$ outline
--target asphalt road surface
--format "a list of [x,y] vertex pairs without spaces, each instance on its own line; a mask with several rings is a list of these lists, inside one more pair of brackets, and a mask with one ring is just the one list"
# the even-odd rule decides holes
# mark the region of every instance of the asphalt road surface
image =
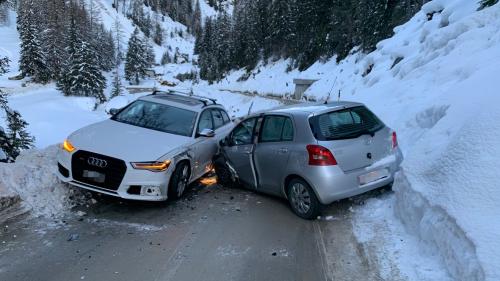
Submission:
[[238,280],[378,280],[377,272],[352,234],[352,224],[349,209],[352,201],[343,201],[332,205],[324,213],[338,219],[309,221],[295,217],[284,200],[239,189],[227,189],[217,185],[207,186],[196,183],[181,201],[165,203],[143,203],[123,201],[104,197],[87,207],[83,206],[79,209],[87,214],[78,216],[75,209],[65,218],[56,220],[23,218],[1,225],[0,240],[0,281],[32,281],[111,280],[129,281],[162,280],[201,280],[205,281]]

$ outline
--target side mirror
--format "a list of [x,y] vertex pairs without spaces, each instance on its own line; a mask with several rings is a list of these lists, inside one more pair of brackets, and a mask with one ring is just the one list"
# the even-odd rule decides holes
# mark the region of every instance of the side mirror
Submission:
[[219,143],[220,148],[221,147],[224,147],[229,146],[228,137],[224,137],[226,138],[221,139]]
[[210,129],[203,129],[198,135],[202,137],[206,137],[211,138],[215,136],[215,134],[214,130]]
[[109,114],[113,116],[117,114],[120,110],[121,109],[113,108],[109,110]]

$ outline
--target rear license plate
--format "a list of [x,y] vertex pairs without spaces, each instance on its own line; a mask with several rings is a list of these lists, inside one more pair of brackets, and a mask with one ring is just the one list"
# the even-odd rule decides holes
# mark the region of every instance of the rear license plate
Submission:
[[361,175],[358,177],[360,185],[365,185],[369,183],[374,182],[381,179],[385,178],[389,176],[389,170],[386,168],[384,169],[373,171],[369,173]]
[[105,174],[101,173],[95,171],[83,170],[83,177],[91,180],[98,183],[104,183],[105,181]]

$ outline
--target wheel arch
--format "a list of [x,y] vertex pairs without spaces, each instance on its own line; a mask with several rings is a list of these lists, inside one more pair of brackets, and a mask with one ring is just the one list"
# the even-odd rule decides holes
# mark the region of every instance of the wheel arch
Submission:
[[294,179],[299,179],[305,181],[311,188],[315,194],[318,199],[320,198],[314,186],[305,178],[304,177],[294,173],[294,174],[287,175],[283,181],[282,192],[284,197],[288,200],[287,188],[290,182]]

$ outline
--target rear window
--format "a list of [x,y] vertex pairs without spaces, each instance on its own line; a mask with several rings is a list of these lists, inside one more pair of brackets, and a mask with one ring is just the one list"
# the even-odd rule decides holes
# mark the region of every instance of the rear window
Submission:
[[373,134],[384,127],[384,124],[369,110],[363,106],[356,107],[335,111],[312,117],[310,121],[311,128],[316,139],[324,141],[327,140],[332,140],[356,138],[365,134]]

